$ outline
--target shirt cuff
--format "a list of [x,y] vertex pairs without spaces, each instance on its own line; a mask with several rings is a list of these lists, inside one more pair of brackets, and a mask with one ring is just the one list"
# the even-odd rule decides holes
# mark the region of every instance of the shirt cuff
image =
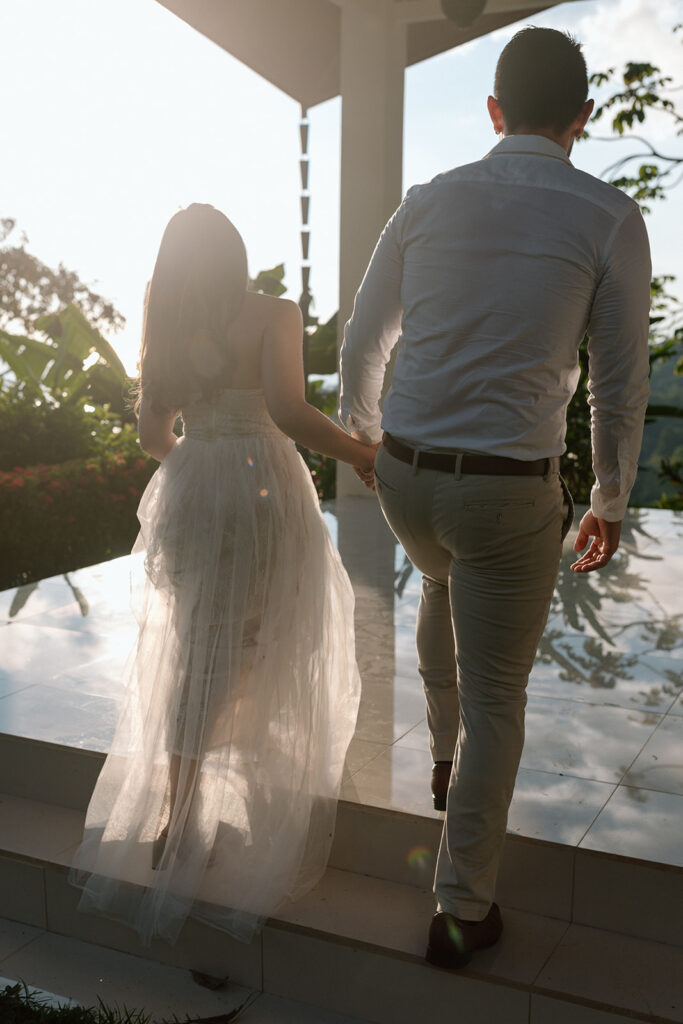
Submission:
[[363,443],[372,445],[382,441],[383,433],[380,422],[369,424],[359,422],[350,411],[340,407],[338,414],[338,419],[345,430],[350,434]]
[[629,495],[612,498],[605,498],[595,486],[591,493],[591,510],[594,516],[609,522],[615,522],[623,520],[628,506],[628,501]]
[[596,474],[596,481],[591,492],[591,510],[595,516],[609,522],[623,521],[627,508],[630,495],[637,476],[639,443],[635,446],[633,437],[623,437],[616,443],[617,458],[607,462],[604,458],[600,459],[594,456],[594,466]]

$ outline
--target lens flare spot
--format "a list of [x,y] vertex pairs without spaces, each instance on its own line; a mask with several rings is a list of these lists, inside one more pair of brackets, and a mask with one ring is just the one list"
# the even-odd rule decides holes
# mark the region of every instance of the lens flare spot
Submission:
[[464,951],[465,946],[462,931],[453,918],[449,916],[448,918],[447,925],[448,937],[450,941],[456,948],[460,952]]
[[265,497],[267,496],[269,492],[267,488],[262,488],[259,492],[259,493],[261,497]]
[[254,461],[252,457],[247,457],[247,461],[246,459],[248,465],[253,468],[254,466]]
[[414,869],[423,869],[429,866],[432,860],[432,855],[429,849],[424,846],[415,846],[409,850],[407,857],[408,866]]

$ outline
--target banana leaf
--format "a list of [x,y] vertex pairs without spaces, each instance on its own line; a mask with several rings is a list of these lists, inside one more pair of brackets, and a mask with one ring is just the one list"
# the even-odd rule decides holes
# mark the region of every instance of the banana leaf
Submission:
[[279,297],[286,291],[286,287],[283,282],[285,271],[284,264],[280,264],[268,270],[264,270],[260,272],[255,279],[251,279],[249,283],[250,290],[267,294],[272,296]]
[[121,383],[125,384],[127,377],[125,368],[114,349],[95,328],[91,326],[81,310],[74,304],[70,304],[59,313],[41,317],[37,322],[37,327],[59,344],[55,365],[55,380],[58,381],[62,365],[67,362],[69,356],[82,362],[95,350],[102,360],[110,367]]
[[113,413],[125,419],[131,418],[131,412],[127,405],[127,400],[129,393],[129,382],[128,378],[121,379],[120,375],[111,367],[99,361],[85,372],[87,377],[85,384],[80,384],[77,389],[77,382],[74,382],[74,394],[68,401],[72,401],[87,394],[88,403],[98,406],[108,405]]
[[337,359],[337,312],[327,322],[317,327],[308,337],[308,345],[307,368],[308,372],[317,375],[326,375],[336,373],[338,368]]
[[[6,332],[0,330],[0,359],[9,367],[17,381],[23,384],[28,391],[38,398],[44,397],[40,379],[47,360],[38,356],[28,348],[29,339],[10,335]],[[25,351],[19,351],[25,342],[26,346]]]

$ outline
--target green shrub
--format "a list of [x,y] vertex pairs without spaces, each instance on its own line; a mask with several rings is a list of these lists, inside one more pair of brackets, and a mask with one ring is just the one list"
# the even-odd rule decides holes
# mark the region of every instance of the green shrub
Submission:
[[336,497],[336,462],[333,458],[316,453],[302,447],[298,446],[300,452],[311,474],[317,493],[319,501],[328,501]]
[[136,511],[142,492],[158,463],[142,454],[138,446],[134,451],[107,452],[87,459],[75,459],[56,465],[37,465],[0,472],[0,590],[100,562],[130,551],[138,529]]
[[[73,459],[57,465],[35,465],[0,472],[0,591],[104,561],[129,552],[138,532],[137,509],[143,491],[158,463],[141,452],[134,429],[125,427],[120,434],[121,450],[83,459]],[[336,464],[333,459],[303,451],[320,500],[334,497]]]
[[44,402],[39,402],[26,395],[19,387],[15,386],[6,390],[0,390],[0,470],[9,470],[15,467],[37,464],[54,464],[76,458],[83,458],[95,453],[96,443],[94,435],[98,425],[94,417],[77,405],[50,406]]
[[113,411],[109,405],[91,406],[81,401],[56,405],[35,399],[19,384],[6,388],[0,387],[0,470],[9,470],[20,466],[51,465],[74,459],[111,452],[139,454],[136,426],[133,415],[128,419]]

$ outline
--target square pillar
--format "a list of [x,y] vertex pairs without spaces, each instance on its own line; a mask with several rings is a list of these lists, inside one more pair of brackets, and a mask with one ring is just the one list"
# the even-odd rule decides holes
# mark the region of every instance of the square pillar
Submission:
[[[406,57],[406,25],[397,19],[395,0],[342,0],[340,56],[342,109],[341,128],[340,252],[340,306],[339,319],[340,343],[344,325],[351,315],[354,297],[381,232],[402,199],[404,72]],[[360,483],[350,467],[340,463],[337,472],[337,496],[353,494],[371,496],[371,492]]]

